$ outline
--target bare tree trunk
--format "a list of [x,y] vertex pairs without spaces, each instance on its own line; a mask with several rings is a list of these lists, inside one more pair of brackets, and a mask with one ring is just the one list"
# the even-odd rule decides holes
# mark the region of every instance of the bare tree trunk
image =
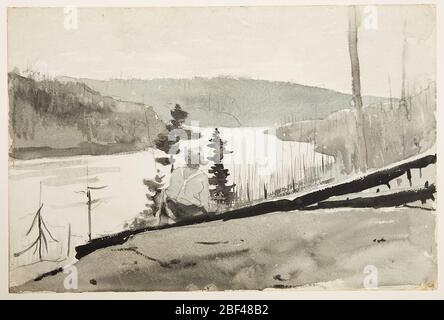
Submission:
[[[409,120],[410,116],[406,96],[406,63],[407,45],[406,32],[405,34],[406,24],[404,21],[403,33],[403,37],[402,60],[402,74],[401,93],[400,106],[401,110],[404,110],[406,119]],[[406,159],[406,126],[404,123],[404,119],[399,119],[402,127],[402,151],[403,159]]]
[[363,112],[362,110],[363,106],[361,92],[360,73],[360,69],[358,51],[358,36],[357,25],[356,10],[355,6],[349,6],[349,28],[348,33],[349,53],[351,62],[352,82],[352,90],[354,106],[356,109],[356,117],[358,153],[358,164],[361,171],[367,171],[368,161],[367,150],[365,138],[364,127]]
[[87,190],[88,208],[88,236],[90,242],[92,238],[91,215],[91,194],[90,190]]
[[71,224],[69,224],[68,227],[68,232],[67,249],[67,258],[71,257],[70,256],[71,246]]
[[38,225],[39,234],[38,239],[39,239],[38,244],[38,249],[39,261],[43,261],[42,256],[42,232],[43,234],[42,226],[41,211],[39,211],[38,214],[38,219],[37,217]]
[[406,28],[406,24],[404,21],[403,32],[403,38],[402,57],[402,75],[401,94],[401,103],[406,103],[406,59],[407,49],[406,51],[407,43],[405,30]]

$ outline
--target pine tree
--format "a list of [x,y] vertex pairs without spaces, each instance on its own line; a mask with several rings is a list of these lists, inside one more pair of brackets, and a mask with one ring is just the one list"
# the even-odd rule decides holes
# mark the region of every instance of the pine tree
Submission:
[[27,237],[32,231],[36,227],[38,232],[37,236],[33,243],[23,250],[19,252],[14,254],[14,257],[18,257],[35,247],[34,253],[38,252],[39,261],[43,261],[43,248],[48,254],[48,242],[47,237],[50,237],[53,241],[58,242],[52,235],[49,230],[41,214],[42,212],[43,202],[39,208],[36,212],[30,227],[26,234]]
[[176,141],[171,141],[167,138],[170,132],[176,129],[183,129],[182,127],[185,121],[188,116],[187,112],[183,110],[179,104],[176,104],[174,109],[170,111],[171,117],[172,115],[172,120],[166,126],[168,133],[160,133],[157,138],[155,142],[156,147],[160,150],[164,151],[165,153],[169,153],[172,146],[180,140],[180,138],[176,136]]
[[225,154],[232,153],[225,149],[226,141],[221,139],[219,130],[216,127],[212,137],[212,138],[207,146],[213,149],[213,155],[207,159],[211,161],[215,164],[207,171],[212,175],[209,179],[209,184],[215,187],[209,190],[211,197],[217,204],[224,204],[231,205],[234,199],[234,190],[235,184],[231,185],[227,185],[227,178],[230,174],[228,173],[228,169],[225,169],[222,161]]
[[167,163],[163,163],[164,158],[156,159],[156,161],[160,162],[165,165],[173,162],[173,154],[170,154],[172,150],[177,155],[180,151],[178,147],[175,152],[173,146],[179,142],[180,138],[179,136],[175,136],[175,140],[171,141],[169,138],[169,134],[174,130],[178,129],[185,130],[190,137],[190,131],[183,129],[183,125],[185,121],[188,116],[187,112],[183,110],[179,104],[176,104],[173,110],[169,111],[172,117],[172,120],[166,126],[168,133],[160,133],[155,141],[156,148],[163,151],[170,155],[169,161],[167,158]]
[[172,118],[171,123],[172,129],[175,129],[182,128],[182,126],[185,122],[185,121],[188,116],[188,112],[184,111],[179,104],[176,104],[174,109],[170,111],[170,113],[173,119]]
[[155,222],[155,218],[159,218],[159,216],[162,204],[162,195],[164,183],[163,181],[164,177],[158,169],[154,180],[146,179],[143,180],[143,184],[147,187],[148,191],[146,194],[146,197],[148,201],[145,205],[147,207],[130,223],[124,226],[131,229],[139,229],[147,226]]

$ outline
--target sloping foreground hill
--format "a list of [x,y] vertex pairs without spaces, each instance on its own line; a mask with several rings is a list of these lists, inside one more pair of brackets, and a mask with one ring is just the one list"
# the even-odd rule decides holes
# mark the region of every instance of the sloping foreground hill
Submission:
[[9,131],[11,140],[10,155],[15,158],[35,158],[45,156],[58,156],[82,154],[102,154],[138,150],[151,146],[156,136],[165,130],[165,125],[157,116],[153,109],[142,104],[118,100],[102,95],[82,83],[62,83],[56,80],[43,80],[39,81],[21,76],[14,73],[8,73],[9,106]]
[[433,289],[436,285],[436,245],[434,240],[435,212],[420,208],[389,208],[382,212],[376,209],[344,209],[311,211],[309,215],[301,211],[279,212],[272,214],[228,221],[217,221],[193,227],[186,227],[149,232],[136,235],[123,244],[105,248],[92,253],[75,263],[78,286],[74,289],[66,289],[64,285],[67,274],[59,270],[37,281],[32,280],[18,287],[10,288],[11,292],[46,291],[64,292],[111,291],[160,291],[249,289],[253,290],[270,288],[299,290],[324,289],[330,290],[353,289],[363,289],[369,268],[378,268],[378,289]]
[[[82,82],[103,94],[130,101],[142,102],[153,107],[162,120],[166,121],[170,119],[169,109],[176,103],[181,104],[190,115],[189,120],[199,121],[201,126],[226,126],[230,127],[243,126],[273,126],[278,125],[285,119],[294,115],[300,119],[322,119],[333,112],[350,107],[351,95],[337,92],[331,90],[285,82],[277,82],[239,78],[220,77],[212,78],[174,79],[155,79],[149,80],[125,79],[96,80],[84,78],[79,79],[67,77],[58,77],[61,82]],[[386,98],[370,97],[364,97],[364,105],[386,101]]]

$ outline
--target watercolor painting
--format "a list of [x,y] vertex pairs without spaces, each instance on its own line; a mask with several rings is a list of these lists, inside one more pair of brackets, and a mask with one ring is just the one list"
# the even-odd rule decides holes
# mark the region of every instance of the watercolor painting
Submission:
[[336,6],[114,7],[11,7],[7,10],[9,131],[9,292],[51,292],[218,291],[225,290],[433,290],[437,287],[436,200],[436,14],[434,5],[388,5]]

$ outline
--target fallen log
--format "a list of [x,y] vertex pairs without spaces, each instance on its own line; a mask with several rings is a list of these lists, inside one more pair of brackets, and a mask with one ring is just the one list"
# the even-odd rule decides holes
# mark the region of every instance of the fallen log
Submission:
[[374,208],[376,209],[386,207],[394,207],[417,201],[424,203],[428,200],[435,200],[434,193],[436,192],[436,188],[434,184],[422,188],[410,190],[406,190],[383,195],[364,197],[358,197],[350,199],[328,201],[322,201],[315,205],[303,208],[302,210],[310,210],[325,209],[349,207],[350,208]]
[[387,185],[390,189],[390,181],[401,176],[411,169],[420,169],[432,164],[436,163],[436,154],[434,155],[428,155],[409,161],[403,162],[399,164],[361,176],[351,180],[313,191],[310,191],[291,200],[286,199],[259,203],[259,204],[249,207],[242,208],[227,212],[232,213],[223,220],[235,219],[279,211],[286,211],[299,210],[327,199],[334,196],[339,196],[359,192],[382,185]]
[[313,192],[308,193],[305,195],[297,198],[292,201],[301,208],[327,199],[333,196],[337,196],[359,192],[381,185],[387,185],[390,189],[390,181],[401,176],[406,173],[408,174],[411,169],[420,169],[432,164],[436,163],[436,154],[434,155],[428,155],[410,162],[401,163],[401,164],[368,174],[348,182],[338,184]]
[[381,185],[389,185],[390,181],[401,176],[411,169],[420,169],[432,164],[436,163],[436,154],[433,155],[427,155],[410,160],[407,160],[384,169],[375,171],[350,180],[317,190],[307,192],[299,196],[292,200],[288,199],[284,199],[264,202],[251,206],[232,210],[219,214],[212,214],[197,216],[171,224],[144,228],[136,230],[128,230],[115,234],[94,239],[85,244],[76,247],[76,258],[80,259],[96,250],[110,246],[124,244],[130,236],[149,231],[160,230],[220,220],[224,221],[249,217],[275,212],[299,210],[326,200],[331,197],[360,192]]

